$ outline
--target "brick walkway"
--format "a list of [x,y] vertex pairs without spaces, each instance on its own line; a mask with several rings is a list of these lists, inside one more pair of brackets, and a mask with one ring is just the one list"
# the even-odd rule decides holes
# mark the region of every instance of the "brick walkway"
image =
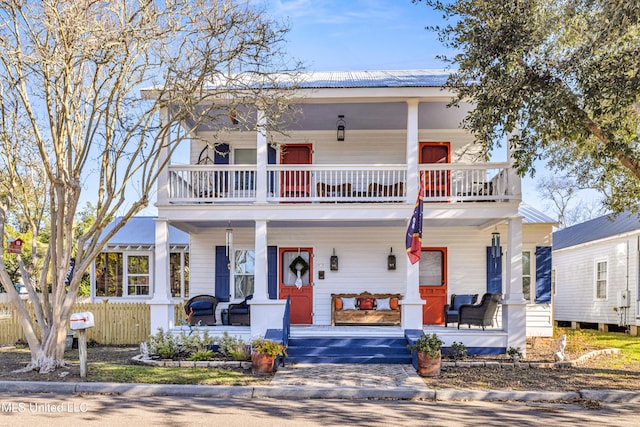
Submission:
[[425,383],[417,374],[414,368],[410,365],[376,364],[291,364],[279,368],[272,380],[270,385],[279,386],[299,386],[332,387],[340,386],[345,387],[378,387],[382,388],[409,387],[424,387]]

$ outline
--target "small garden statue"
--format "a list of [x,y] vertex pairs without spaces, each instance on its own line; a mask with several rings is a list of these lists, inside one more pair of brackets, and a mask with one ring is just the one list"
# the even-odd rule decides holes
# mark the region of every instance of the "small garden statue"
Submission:
[[141,358],[142,360],[146,360],[150,359],[149,351],[148,350],[148,346],[146,342],[141,342],[140,345],[140,353],[142,357]]
[[567,341],[566,334],[563,334],[558,340],[558,351],[555,353],[554,357],[556,361],[565,361],[569,359],[568,355],[565,354],[566,344],[567,346]]

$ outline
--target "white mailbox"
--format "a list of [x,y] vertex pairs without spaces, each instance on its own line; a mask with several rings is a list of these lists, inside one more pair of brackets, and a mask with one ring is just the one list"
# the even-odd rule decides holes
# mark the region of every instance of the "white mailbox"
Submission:
[[83,312],[79,313],[73,313],[70,318],[70,325],[71,329],[76,330],[89,328],[95,326],[94,315],[90,312]]

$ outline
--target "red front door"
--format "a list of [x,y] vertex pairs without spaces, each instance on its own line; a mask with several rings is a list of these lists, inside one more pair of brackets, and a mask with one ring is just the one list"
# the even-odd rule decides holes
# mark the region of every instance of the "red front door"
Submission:
[[[424,186],[426,197],[444,197],[450,195],[450,170],[429,170],[421,173],[421,181]],[[450,163],[450,144],[447,142],[420,142],[419,162],[422,164],[446,164]]]
[[312,281],[313,275],[312,252],[312,248],[279,248],[279,255],[280,270],[279,281],[279,299],[285,299],[290,296],[290,318],[291,324],[313,324],[313,319],[312,315],[313,309],[313,288]]
[[423,324],[444,324],[444,306],[447,302],[447,252],[446,248],[423,248],[419,265],[419,290],[421,298],[426,300],[426,304],[423,307]]
[[[283,171],[281,174],[281,197],[310,197],[310,172],[302,170],[294,170],[292,171]],[[312,163],[312,146],[309,144],[288,144],[282,147],[281,156],[281,164],[294,165],[303,165]]]

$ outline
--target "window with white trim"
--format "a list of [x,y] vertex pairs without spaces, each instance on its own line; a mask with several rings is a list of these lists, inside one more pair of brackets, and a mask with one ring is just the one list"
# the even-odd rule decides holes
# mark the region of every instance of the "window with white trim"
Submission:
[[607,298],[607,261],[597,261],[596,264],[596,273],[595,294],[595,298],[598,299],[603,300]]
[[531,263],[531,251],[522,251],[522,289],[523,295],[525,300],[529,301],[533,301],[535,298],[535,294],[532,298],[531,292],[536,290],[531,288],[531,270],[532,272]]
[[127,293],[130,297],[132,295],[139,296],[143,295],[146,296],[150,295],[149,285],[150,287],[150,257],[147,255],[132,255],[127,257]]
[[172,297],[183,298],[189,298],[189,252],[170,252],[170,284]]
[[116,297],[151,296],[150,282],[151,284],[151,254],[147,252],[143,253],[139,252],[103,252],[96,258],[95,265],[95,295],[98,297]]
[[253,294],[254,290],[255,264],[255,250],[235,250],[234,254],[233,267],[234,298],[239,299],[243,299]]

